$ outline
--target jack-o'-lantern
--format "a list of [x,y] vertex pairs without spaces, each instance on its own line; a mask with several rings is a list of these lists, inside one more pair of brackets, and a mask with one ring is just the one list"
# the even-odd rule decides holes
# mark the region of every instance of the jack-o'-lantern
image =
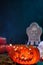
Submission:
[[18,63],[21,64],[27,64],[25,65],[29,64],[33,64],[37,63],[40,59],[40,55],[39,51],[36,47],[32,46],[20,45],[15,45],[13,46],[9,46],[8,48],[6,47],[7,50],[9,55],[12,59],[13,61]]

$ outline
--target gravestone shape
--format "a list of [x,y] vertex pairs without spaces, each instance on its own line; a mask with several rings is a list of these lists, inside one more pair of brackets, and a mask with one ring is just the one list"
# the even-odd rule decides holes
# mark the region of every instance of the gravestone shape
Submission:
[[27,26],[26,33],[28,37],[28,41],[27,44],[28,46],[30,41],[32,46],[33,44],[34,46],[34,41],[37,46],[39,41],[40,43],[40,37],[42,33],[42,28],[35,22],[33,22],[28,28]]

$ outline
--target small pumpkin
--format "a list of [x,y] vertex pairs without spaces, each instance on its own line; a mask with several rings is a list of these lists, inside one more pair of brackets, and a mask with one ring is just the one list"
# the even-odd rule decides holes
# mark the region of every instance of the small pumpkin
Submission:
[[0,37],[0,45],[6,45],[7,41],[6,38],[2,37]]
[[0,37],[0,53],[4,53],[5,52],[5,48],[6,42],[7,44],[6,38],[2,37]]
[[5,45],[0,45],[0,54],[5,52]]
[[[25,45],[15,45],[10,47],[9,45],[9,48],[7,50],[10,57],[11,57],[13,61],[18,63],[21,64],[33,64],[37,63],[40,59],[40,55],[39,51],[36,47],[32,46],[29,46],[29,47]],[[10,48],[12,49],[9,49]]]

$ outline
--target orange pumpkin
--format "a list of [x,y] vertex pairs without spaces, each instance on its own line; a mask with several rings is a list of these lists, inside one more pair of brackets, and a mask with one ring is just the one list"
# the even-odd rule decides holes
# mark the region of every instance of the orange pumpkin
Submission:
[[21,64],[27,64],[25,65],[29,64],[33,64],[37,63],[40,59],[40,55],[39,51],[36,47],[32,46],[20,45],[13,45],[15,46],[10,46],[6,48],[10,57],[11,57],[13,61],[18,63]]

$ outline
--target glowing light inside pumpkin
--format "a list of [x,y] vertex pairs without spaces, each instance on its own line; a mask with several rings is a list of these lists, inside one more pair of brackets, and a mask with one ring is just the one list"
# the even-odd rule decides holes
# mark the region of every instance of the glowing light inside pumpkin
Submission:
[[[14,46],[10,47],[11,49],[10,49],[10,52],[8,51],[9,55],[13,59],[13,61],[19,63],[19,64],[24,64],[24,65],[27,65],[27,64],[33,64],[38,62],[40,58],[40,53],[39,52],[38,49],[36,49],[35,47],[32,46],[26,47],[25,45],[14,45]],[[7,49],[8,50],[8,49]]]
[[12,44],[8,45],[11,46],[12,46]]

